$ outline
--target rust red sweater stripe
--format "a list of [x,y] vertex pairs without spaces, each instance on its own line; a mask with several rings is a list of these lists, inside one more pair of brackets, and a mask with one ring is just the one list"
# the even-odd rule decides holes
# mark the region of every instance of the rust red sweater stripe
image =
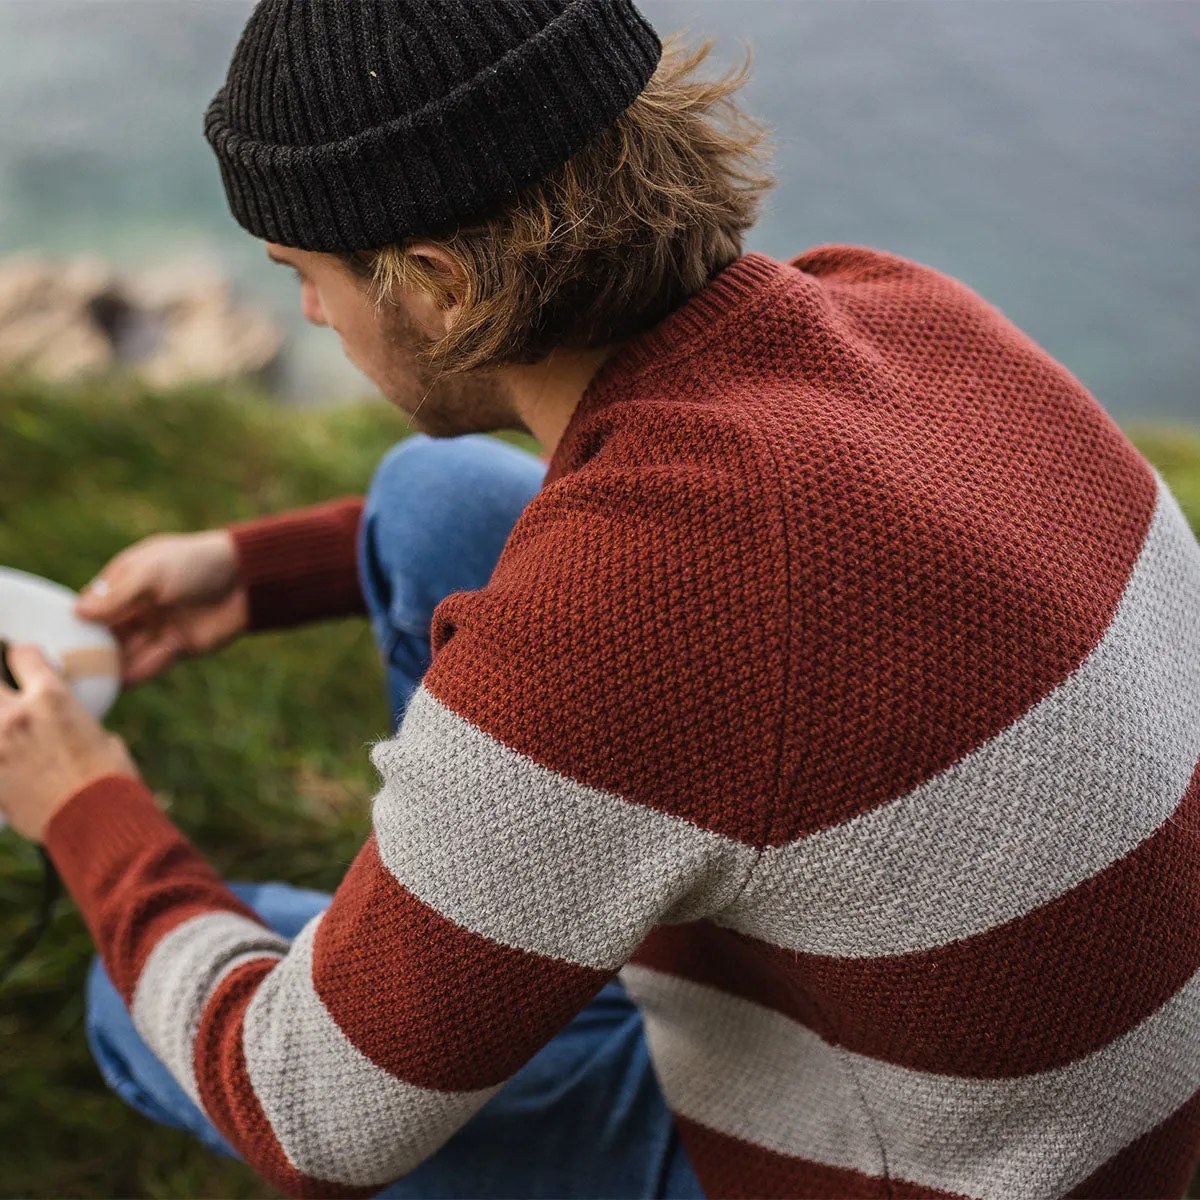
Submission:
[[[711,924],[656,929],[633,957],[636,963],[730,991],[782,1013],[847,1049],[918,1070],[991,1078],[1011,1077],[1064,1066],[1122,1035],[1171,997],[1200,967],[1200,938],[1196,936],[1195,914],[1200,908],[1200,875],[1191,866],[1200,856],[1200,763],[1182,804],[1158,832],[1110,867],[1032,913],[971,938],[932,951],[883,958],[843,959],[792,952]],[[1113,994],[1129,994],[1128,1002],[1116,1007],[1102,1001]]]
[[880,1175],[870,1175],[860,1171],[786,1156],[744,1140],[718,1132],[685,1117],[676,1116],[676,1124],[697,1174],[704,1180],[706,1196],[738,1200],[827,1200],[831,1198],[892,1200],[963,1200],[962,1196],[886,1177],[882,1160]]
[[195,916],[212,911],[235,913],[258,923],[256,915],[231,892],[211,865],[189,844],[157,806],[146,783],[130,776],[113,774],[98,778],[79,790],[53,817],[44,839],[67,888],[76,900],[115,986],[129,1005],[142,970],[155,945],[168,933]]
[[[870,811],[937,774],[1013,723],[1079,667],[1109,626],[1155,510],[1155,480],[1139,453],[1065,369],[1016,342],[1011,325],[976,300],[961,314],[960,286],[882,256],[870,269],[895,273],[870,319],[887,348],[919,338],[965,338],[963,354],[866,356],[854,334],[863,301],[845,282],[847,319],[831,321],[829,284],[782,269],[748,306],[708,331],[707,352],[653,366],[586,396],[556,454],[545,488],[530,504],[485,593],[452,595],[435,613],[434,629],[458,632],[433,663],[428,682],[445,702],[516,749],[580,782],[626,795],[748,843],[778,844]],[[737,357],[722,347],[760,336],[767,363],[733,402],[712,386],[715,362]],[[564,655],[546,652],[547,621],[572,662],[604,665],[564,677]],[[499,644],[524,668],[499,679],[488,649]],[[541,720],[545,696],[565,693],[561,723]],[[650,594],[645,618],[609,598]],[[539,588],[538,604],[521,602],[529,587]],[[587,581],[567,591],[570,571]],[[779,336],[757,333],[769,321]]]
[[[461,928],[400,885],[381,864],[373,834],[339,888],[339,903],[322,922],[313,948],[313,982],[324,1004],[345,1035],[378,1066],[407,1081],[426,1088],[465,1091],[503,1083],[545,1044],[548,1030],[560,1030],[612,975],[515,949]],[[504,1039],[495,1038],[496,1013],[509,1014]],[[451,1002],[452,996],[472,995],[475,1001],[468,1009]]]

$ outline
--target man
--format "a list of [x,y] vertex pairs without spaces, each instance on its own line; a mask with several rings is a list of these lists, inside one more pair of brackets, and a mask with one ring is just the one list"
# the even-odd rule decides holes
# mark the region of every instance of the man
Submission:
[[[231,892],[156,807],[123,745],[89,720],[34,648],[11,655],[22,689],[0,692],[0,802],[18,829],[46,845],[90,925],[106,970],[92,987],[92,1037],[111,1080],[144,1109],[239,1154],[275,1186],[297,1195],[1047,1196],[1183,1195],[1200,1145],[1200,548],[1163,481],[1074,377],[970,290],[931,269],[864,247],[819,247],[788,263],[740,250],[764,187],[756,130],[727,100],[734,84],[692,80],[699,56],[667,52],[628,0],[409,0],[366,4],[263,0],[252,16],[206,124],[235,217],[300,275],[306,315],[337,330],[350,356],[426,433],[387,455],[367,496],[130,548],[103,572],[108,591],[84,609],[120,630],[131,682],[248,630],[367,612],[384,654],[399,727],[370,750],[381,777],[370,837],[332,900],[277,888]],[[510,427],[532,431],[550,466],[482,438],[453,436]]]

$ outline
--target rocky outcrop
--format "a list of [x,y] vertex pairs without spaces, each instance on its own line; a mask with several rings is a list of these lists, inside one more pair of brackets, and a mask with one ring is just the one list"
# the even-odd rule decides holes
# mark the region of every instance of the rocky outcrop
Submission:
[[255,379],[270,385],[278,375],[284,335],[267,315],[236,302],[226,281],[209,272],[163,272],[122,275],[97,259],[77,259],[62,263],[26,255],[0,263],[0,372],[16,371],[50,381],[70,381],[126,370],[152,386],[168,387],[203,380]]

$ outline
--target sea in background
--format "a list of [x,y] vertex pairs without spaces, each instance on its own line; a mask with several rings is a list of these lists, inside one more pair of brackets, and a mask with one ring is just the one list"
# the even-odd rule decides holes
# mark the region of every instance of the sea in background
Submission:
[[[786,259],[820,243],[853,242],[899,253],[948,272],[980,292],[1082,379],[1113,417],[1200,421],[1200,3],[1175,0],[643,0],[642,9],[662,34],[686,27],[694,39],[713,35],[719,67],[738,62],[748,41],[756,64],[742,103],[775,130],[779,184],[746,247]],[[295,339],[286,385],[291,402],[311,405],[372,391],[342,358],[334,333],[303,326],[293,276],[267,262],[261,244],[242,232],[227,214],[214,159],[202,135],[202,116],[252,5],[244,0],[0,0],[0,256],[30,250],[56,255],[94,253],[130,267],[211,262],[231,274],[243,295],[275,312]]]

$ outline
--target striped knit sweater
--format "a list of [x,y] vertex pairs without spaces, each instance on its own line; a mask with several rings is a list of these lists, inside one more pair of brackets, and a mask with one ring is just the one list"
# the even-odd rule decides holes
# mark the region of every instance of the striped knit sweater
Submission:
[[[787,263],[748,253],[656,329],[624,347],[592,381],[486,588],[447,597],[433,617],[433,663],[395,735],[374,742],[373,831],[326,911],[289,943],[258,924],[134,779],[112,775],[82,788],[53,819],[47,842],[145,1039],[241,1154],[275,1186],[298,1195],[362,1195],[407,1172],[444,1142],[617,973],[642,1010],[655,1070],[708,1196],[1181,1196],[1200,1147],[1200,547],[1163,480],[1075,378],[970,289],[932,270],[875,250],[826,245]],[[362,500],[352,497],[233,527],[259,630],[365,610],[355,582],[354,537]]]

